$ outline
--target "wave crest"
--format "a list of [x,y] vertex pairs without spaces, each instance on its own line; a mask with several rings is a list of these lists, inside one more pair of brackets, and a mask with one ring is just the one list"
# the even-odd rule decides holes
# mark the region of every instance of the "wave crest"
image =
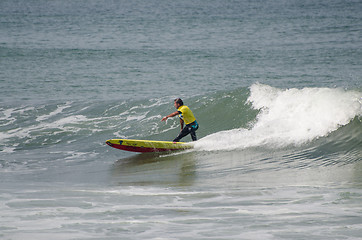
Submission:
[[255,84],[250,87],[250,95],[247,101],[251,104],[254,109],[258,109],[259,113],[255,122],[251,129],[247,129],[241,128],[218,132],[207,136],[199,140],[195,145],[196,148],[204,150],[229,150],[260,146],[283,147],[290,145],[301,145],[327,135],[341,127],[346,125],[356,117],[362,116],[362,93],[355,91],[346,91],[342,89],[322,88],[284,89],[280,89],[261,84]]

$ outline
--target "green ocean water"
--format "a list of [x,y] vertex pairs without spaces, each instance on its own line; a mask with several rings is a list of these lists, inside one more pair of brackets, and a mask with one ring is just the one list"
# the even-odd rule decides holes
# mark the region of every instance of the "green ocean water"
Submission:
[[[0,239],[296,239],[359,239],[362,228],[362,133],[361,129],[362,101],[362,1],[130,1],[92,0],[66,1],[55,0],[9,1],[0,1]],[[194,150],[162,154],[138,154],[116,150],[104,144],[107,139],[120,138],[171,140],[179,133],[179,121],[175,118],[161,123],[162,117],[174,111],[173,100],[180,96],[193,111],[200,125]]]

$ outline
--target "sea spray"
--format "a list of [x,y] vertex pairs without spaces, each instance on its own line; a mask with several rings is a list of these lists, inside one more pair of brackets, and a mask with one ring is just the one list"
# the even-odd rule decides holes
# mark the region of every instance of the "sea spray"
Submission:
[[325,137],[330,133],[347,124],[354,118],[362,115],[361,93],[354,91],[347,91],[340,89],[324,88],[280,89],[261,84],[255,84],[250,87],[250,95],[247,102],[251,104],[253,108],[260,111],[254,124],[250,129],[239,128],[215,133],[207,136],[203,138],[195,144],[195,149],[208,150],[227,150],[240,149],[265,145],[271,147],[284,147],[290,145],[300,145],[321,137]]

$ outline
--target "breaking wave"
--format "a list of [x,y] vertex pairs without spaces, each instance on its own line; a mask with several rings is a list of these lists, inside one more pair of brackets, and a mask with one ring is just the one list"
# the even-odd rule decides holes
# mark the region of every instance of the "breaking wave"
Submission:
[[275,88],[267,85],[255,84],[250,87],[250,94],[245,104],[251,104],[251,107],[259,111],[257,116],[250,128],[237,128],[229,130],[221,131],[209,135],[201,139],[195,144],[195,148],[199,150],[227,150],[242,149],[250,147],[264,146],[276,148],[291,146],[299,146],[320,138],[325,137],[344,126],[348,125],[354,120],[356,126],[349,131],[361,131],[362,101],[362,94],[357,91],[348,91],[340,89],[323,88],[283,89]]

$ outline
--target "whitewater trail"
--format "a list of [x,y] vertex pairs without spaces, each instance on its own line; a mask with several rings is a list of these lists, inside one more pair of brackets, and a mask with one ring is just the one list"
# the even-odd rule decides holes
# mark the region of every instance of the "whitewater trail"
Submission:
[[322,88],[284,89],[278,89],[267,85],[259,84],[255,84],[250,87],[250,95],[246,104],[251,104],[252,108],[259,110],[259,113],[254,123],[250,129],[240,128],[218,132],[207,136],[201,139],[195,144],[195,148],[199,150],[224,150],[243,149],[249,147],[265,146],[274,147],[284,147],[289,145],[293,145],[297,146],[325,136],[341,127],[346,125],[356,117],[362,116],[362,93],[355,91],[347,91],[340,89]]

